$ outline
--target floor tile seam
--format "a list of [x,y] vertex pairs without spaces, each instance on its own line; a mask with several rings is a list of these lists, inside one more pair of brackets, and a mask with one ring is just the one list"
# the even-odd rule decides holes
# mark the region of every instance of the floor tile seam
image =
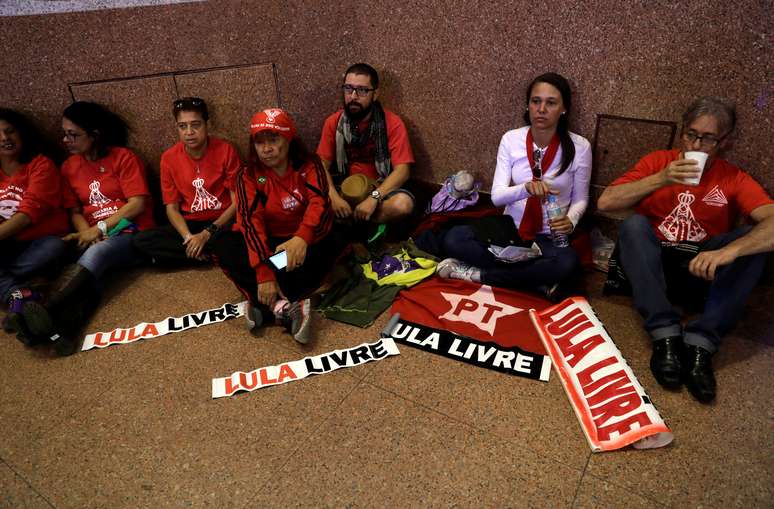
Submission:
[[[140,289],[150,294],[160,294],[167,298],[173,297],[176,298],[175,295],[172,295],[166,291],[148,284],[146,281],[138,281],[134,280],[128,282],[128,285],[121,289],[110,288],[110,300],[121,297],[124,294],[123,289],[133,287],[136,289]],[[117,283],[111,282],[111,285]]]
[[[363,379],[361,382],[393,395],[443,417],[481,433],[487,436],[494,437],[500,440],[507,438],[487,429],[481,428],[458,418],[433,408],[421,402],[412,399],[389,389]],[[568,468],[577,472],[583,472],[575,466],[570,465],[551,456],[542,453],[530,445],[525,445],[526,448],[537,456]]]
[[41,493],[22,475],[14,469],[13,465],[9,463],[2,457],[0,457],[0,462],[8,467],[11,472],[23,482],[27,485],[27,487],[48,504],[51,508],[56,509],[56,508],[48,499],[48,498]]
[[276,474],[267,478],[254,495],[243,508],[246,509],[259,506],[254,502],[258,497],[270,484],[276,477],[282,473],[284,468],[292,459],[295,455],[295,453],[315,437],[317,431],[321,429],[333,416],[335,412],[351,394],[355,392],[362,384],[362,380],[356,378],[356,382],[352,387],[330,411],[326,416],[322,418],[314,430],[305,436],[305,440],[301,441],[290,453],[286,455],[286,461],[282,463],[279,467],[275,469]]
[[[189,305],[195,304],[193,301],[182,297],[177,293],[166,288],[172,288],[170,287],[160,288],[147,281],[133,281],[129,283],[134,286],[135,285],[141,289],[148,291],[150,293],[158,293],[169,299]],[[218,308],[227,302],[233,304],[237,304],[245,300],[241,295],[235,299],[228,299],[224,302],[212,304],[212,308],[208,305],[207,309],[213,309]],[[199,312],[205,309],[200,309],[189,312]],[[118,291],[116,296],[120,296],[122,292]],[[232,300],[236,300],[236,302],[232,302]]]
[[[650,494],[643,492],[637,488],[638,484],[634,483],[630,486],[616,482],[604,477],[588,472],[584,475],[597,480],[602,481],[622,490],[631,492],[640,497],[661,507],[670,507],[667,503],[652,497]],[[684,495],[691,495],[688,491],[681,489],[677,490]],[[610,454],[602,452],[603,453],[591,453],[589,460],[589,463],[594,454]]]
[[588,466],[593,452],[588,452],[587,459],[582,471],[582,473],[578,481],[571,505],[570,506],[571,508],[575,508],[577,503],[579,493],[587,472]]

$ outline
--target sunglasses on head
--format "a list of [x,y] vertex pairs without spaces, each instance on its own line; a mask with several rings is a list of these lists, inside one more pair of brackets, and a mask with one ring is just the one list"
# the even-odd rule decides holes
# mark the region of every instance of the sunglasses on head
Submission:
[[174,110],[179,110],[194,107],[200,107],[204,104],[204,100],[196,97],[186,97],[174,101],[173,106]]

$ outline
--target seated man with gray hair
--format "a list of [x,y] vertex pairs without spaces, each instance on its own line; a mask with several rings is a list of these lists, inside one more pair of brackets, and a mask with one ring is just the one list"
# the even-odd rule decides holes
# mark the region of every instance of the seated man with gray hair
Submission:
[[[710,359],[718,349],[722,337],[733,327],[740,316],[745,302],[761,275],[767,252],[774,250],[774,202],[762,186],[745,172],[720,157],[730,140],[736,121],[735,106],[726,100],[713,97],[702,97],[695,101],[684,114],[679,148],[654,152],[645,156],[604,191],[597,204],[602,211],[636,210],[620,225],[618,245],[621,268],[630,282],[635,306],[644,318],[644,326],[653,340],[653,349],[650,366],[656,380],[665,387],[677,389],[683,382],[697,400],[706,404],[715,398],[716,384]],[[681,327],[681,316],[667,298],[667,285],[672,283],[663,274],[674,273],[668,263],[678,258],[667,254],[677,247],[685,254],[676,264],[689,281],[706,280],[708,291],[702,315]],[[740,219],[751,220],[755,225],[738,226]]]

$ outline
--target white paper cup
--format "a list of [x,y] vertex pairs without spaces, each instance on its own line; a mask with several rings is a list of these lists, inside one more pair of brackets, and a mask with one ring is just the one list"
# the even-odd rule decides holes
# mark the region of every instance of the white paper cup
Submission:
[[707,153],[699,151],[690,151],[684,153],[684,159],[689,159],[697,161],[697,165],[700,171],[696,178],[686,179],[684,181],[686,184],[695,186],[699,185],[706,163],[708,157]]

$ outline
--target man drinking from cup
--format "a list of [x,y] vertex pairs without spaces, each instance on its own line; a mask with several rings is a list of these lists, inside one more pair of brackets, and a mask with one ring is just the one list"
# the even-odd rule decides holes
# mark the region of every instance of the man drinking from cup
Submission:
[[[619,227],[618,252],[621,267],[631,285],[635,306],[644,318],[644,326],[653,340],[653,350],[650,366],[656,380],[665,387],[677,389],[683,382],[697,400],[707,403],[714,399],[716,384],[710,359],[718,349],[721,339],[734,325],[740,316],[745,301],[762,273],[767,252],[774,250],[774,202],[760,184],[742,170],[719,157],[729,143],[736,121],[735,106],[726,100],[713,97],[701,97],[684,112],[680,148],[648,154],[603,191],[598,203],[599,210],[616,211],[634,208],[635,213],[626,219]],[[693,287],[700,281],[705,281],[706,301],[700,316],[682,327],[680,315],[666,295],[669,289]],[[755,225],[736,226],[740,218],[751,219]],[[705,296],[692,293],[693,304]]]

